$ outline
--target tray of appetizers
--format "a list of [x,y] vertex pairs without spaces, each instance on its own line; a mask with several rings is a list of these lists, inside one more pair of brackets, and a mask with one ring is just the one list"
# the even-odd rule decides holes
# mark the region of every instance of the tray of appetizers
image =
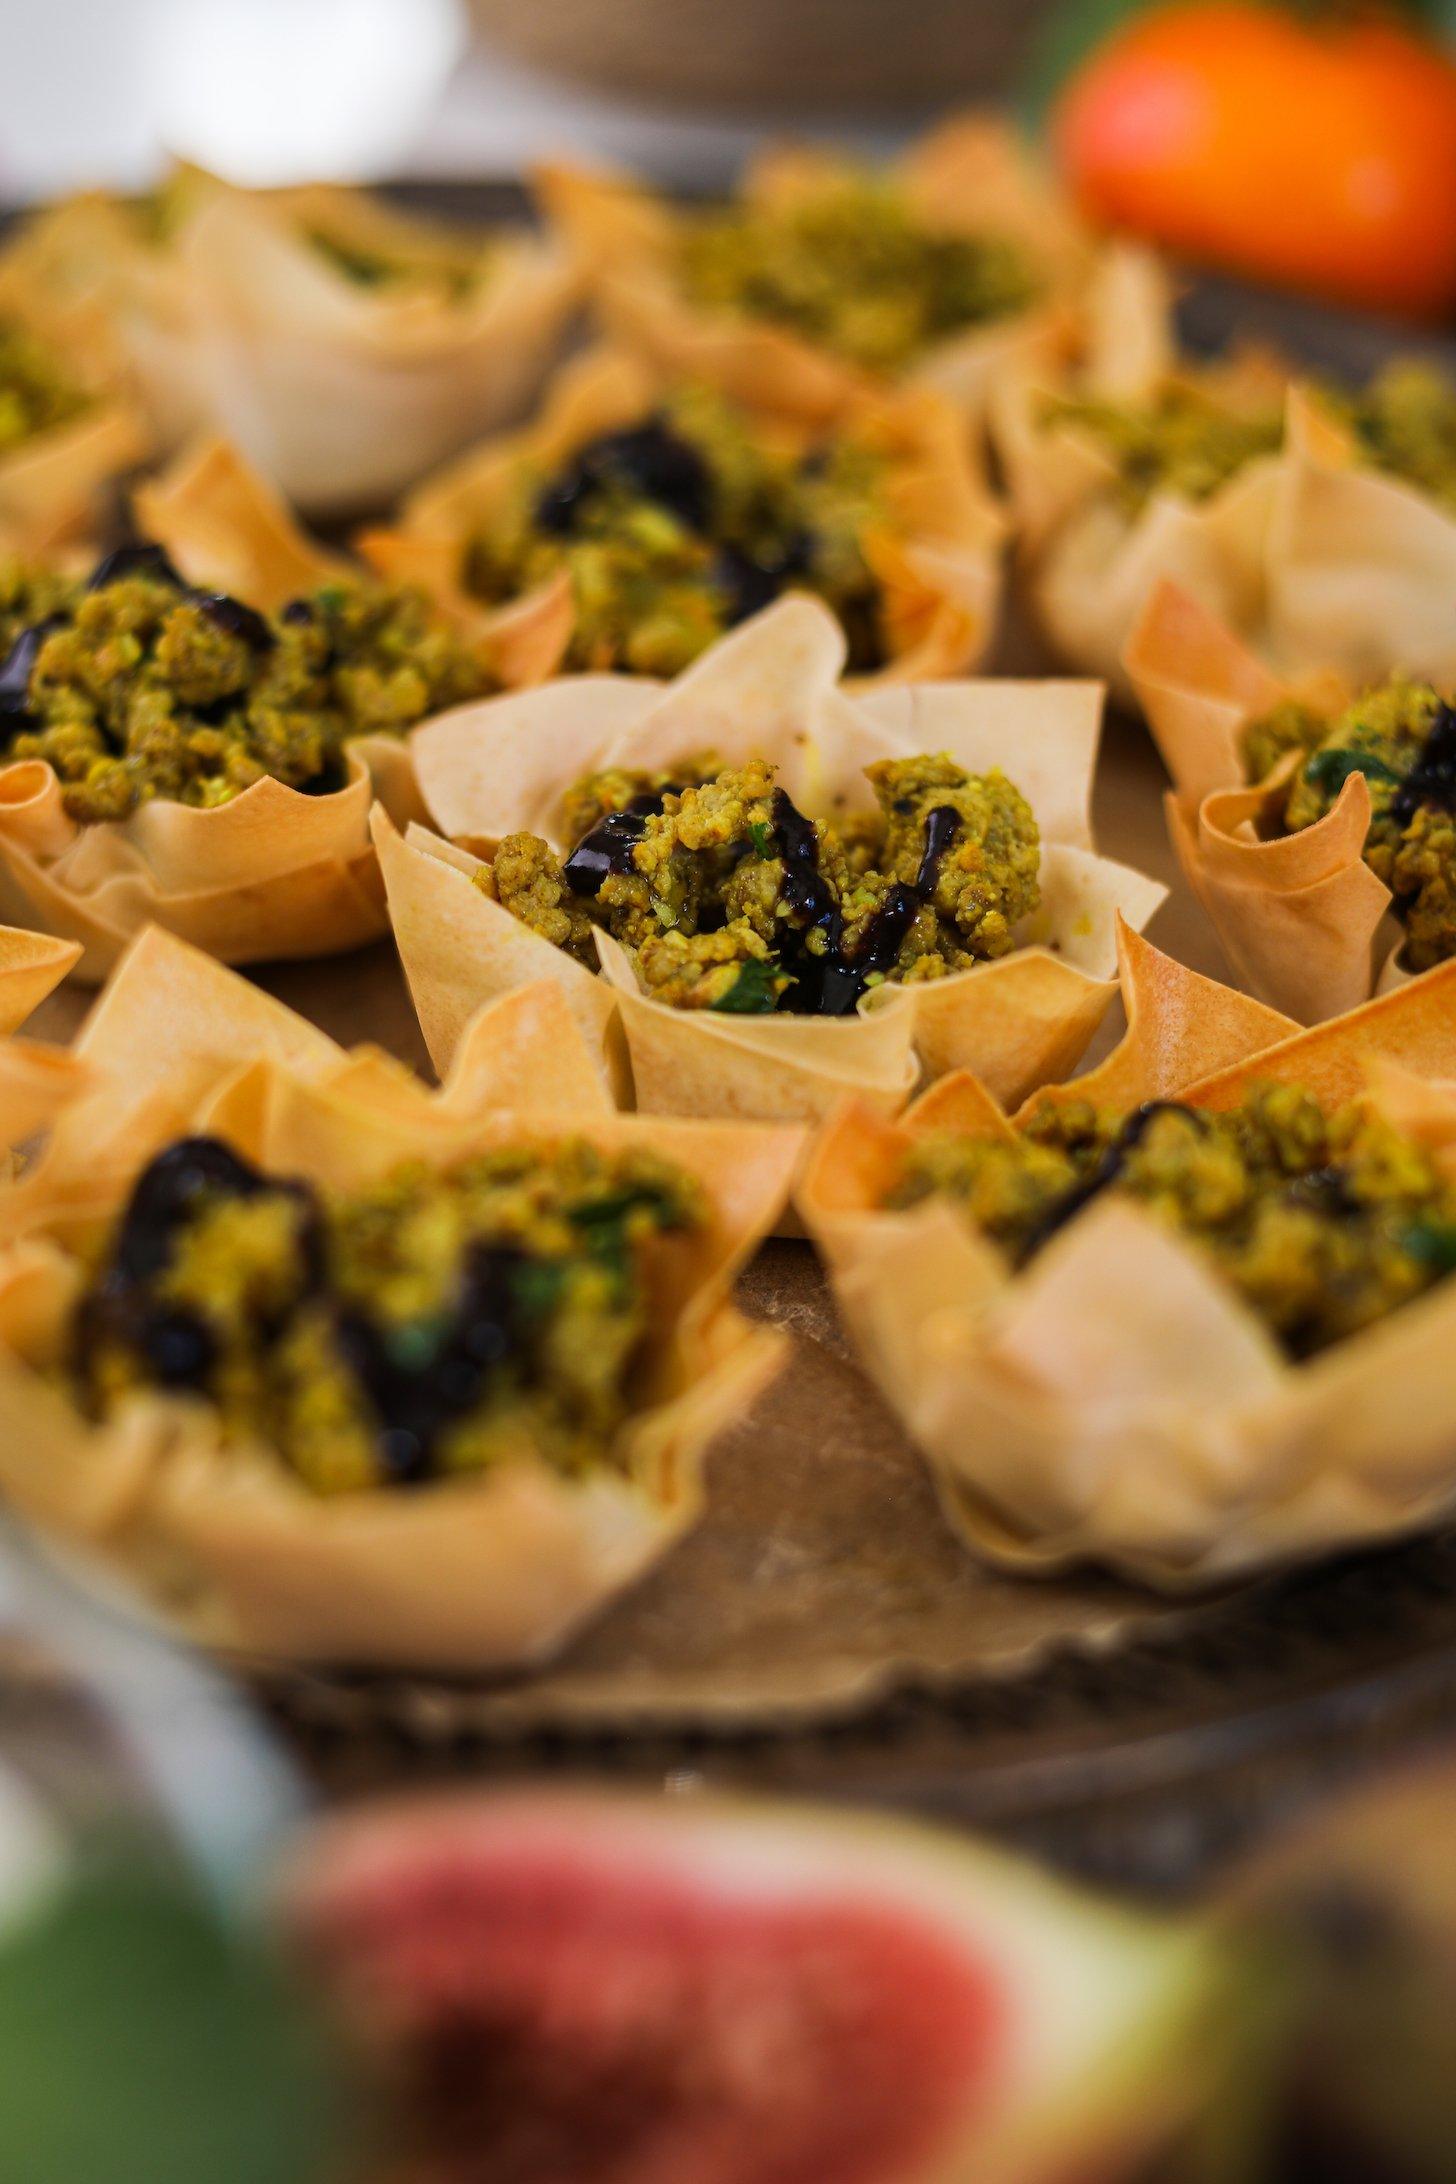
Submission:
[[1445,1524],[1456,1498],[1449,1271],[1456,1262],[1456,733],[1442,695],[1456,666],[1456,395],[1387,331],[1209,283],[1184,296],[1146,254],[1089,239],[994,127],[950,123],[877,178],[776,154],[715,209],[561,167],[535,178],[540,227],[502,187],[251,194],[183,173],[144,205],[77,200],[22,225],[0,268],[19,421],[0,459],[4,763],[0,770],[0,1112],[13,1158],[0,1205],[0,1488],[25,1516],[96,1553],[268,1695],[331,1774],[565,1758],[859,1786],[1050,1827],[1090,1806],[1201,1813],[1205,1783],[1237,1761],[1275,1797],[1291,1768],[1441,1715],[1456,1683]]

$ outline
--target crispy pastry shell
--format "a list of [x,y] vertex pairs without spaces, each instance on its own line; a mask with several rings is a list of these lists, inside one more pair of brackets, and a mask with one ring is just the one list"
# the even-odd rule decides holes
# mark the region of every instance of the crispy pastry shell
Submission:
[[1400,963],[1403,932],[1391,912],[1391,893],[1362,860],[1370,818],[1369,792],[1363,775],[1352,772],[1327,815],[1296,833],[1279,832],[1279,814],[1295,760],[1289,756],[1260,785],[1245,785],[1241,749],[1242,731],[1288,696],[1311,695],[1335,712],[1351,693],[1336,677],[1317,690],[1276,677],[1228,626],[1180,588],[1166,582],[1153,591],[1127,645],[1127,668],[1175,786],[1165,800],[1170,834],[1185,874],[1208,913],[1239,981],[1271,1004],[1308,1024],[1341,1014],[1409,976]]
[[[877,383],[869,373],[774,322],[700,309],[683,295],[672,276],[672,254],[681,215],[628,177],[556,163],[537,170],[535,183],[549,218],[562,232],[612,339],[646,357],[670,377],[703,380],[755,408],[774,409],[822,426],[864,397]],[[1089,247],[1056,192],[1004,124],[979,114],[955,118],[913,146],[893,172],[922,216],[942,226],[999,234],[1023,243],[1047,279],[1046,301],[997,323],[952,337],[927,352],[905,377],[909,382],[933,387],[978,418],[993,377],[1014,361],[1057,352],[1069,336],[1072,300],[1085,276]],[[826,155],[791,147],[766,154],[745,174],[741,192],[750,203],[781,204],[834,178],[840,163]]]
[[[1456,676],[1450,602],[1456,590],[1456,516],[1409,484],[1361,463],[1351,437],[1277,359],[1253,350],[1216,367],[1232,394],[1284,399],[1286,423],[1282,451],[1250,462],[1222,487],[1197,504],[1164,492],[1130,518],[1109,495],[1115,469],[1105,451],[1076,426],[1048,424],[1038,415],[1045,399],[1075,382],[1033,366],[1004,375],[994,390],[990,422],[1041,621],[1062,655],[1079,670],[1103,673],[1125,697],[1136,695],[1124,656],[1138,619],[1159,581],[1170,581],[1234,630],[1284,675],[1332,672],[1355,684],[1376,680],[1396,668],[1446,681]],[[1089,293],[1087,349],[1078,385],[1089,394],[1136,402],[1177,372],[1169,283],[1153,258],[1125,246],[1107,254]]]
[[[794,595],[732,632],[670,687],[625,677],[578,677],[443,716],[411,737],[421,792],[445,842],[416,828],[401,838],[381,812],[374,822],[394,930],[426,1039],[438,1067],[448,1066],[457,1036],[483,1000],[539,977],[559,985],[619,1097],[627,1095],[622,1040],[638,1107],[656,1112],[801,1121],[821,1119],[850,1090],[887,1113],[904,1103],[918,1077],[972,1065],[1008,1101],[1074,1066],[1113,997],[1116,914],[1143,924],[1164,897],[1158,884],[1094,854],[1087,808],[1099,730],[1100,692],[1089,684],[974,682],[887,686],[850,698],[838,684],[844,636],[822,603]],[[612,763],[654,769],[708,750],[730,765],[764,756],[801,808],[816,818],[865,804],[864,764],[878,758],[945,750],[973,771],[1000,764],[1033,805],[1043,837],[1043,902],[1013,955],[936,980],[880,987],[851,1019],[757,1018],[677,1009],[646,997],[626,956],[604,933],[598,939],[601,973],[589,972],[471,884],[482,852],[520,828],[554,839],[560,795],[580,774]]]
[[151,437],[119,367],[99,352],[90,311],[50,295],[25,258],[12,250],[0,258],[0,317],[21,322],[45,342],[91,399],[74,418],[36,433],[0,458],[0,547],[24,558],[53,558],[77,546],[106,519],[106,491],[151,452]]
[[309,241],[311,230],[326,232],[361,252],[406,253],[424,262],[460,246],[460,234],[412,218],[357,190],[320,186],[253,192],[192,171],[165,241],[151,243],[125,211],[94,195],[53,210],[19,246],[28,270],[84,300],[143,393],[159,442],[171,448],[204,431],[235,441],[289,499],[312,513],[336,513],[379,503],[481,433],[509,422],[538,387],[577,299],[579,283],[561,252],[524,234],[493,238],[491,261],[475,289],[457,298],[424,284],[355,282]]
[[[554,988],[526,990],[485,1011],[463,1041],[449,1084],[432,1094],[399,1065],[366,1048],[350,1054],[174,937],[151,931],[136,944],[91,1018],[81,1053],[106,1082],[74,1117],[93,1126],[54,1135],[23,1214],[0,1249],[0,1483],[15,1508],[120,1563],[194,1633],[221,1645],[293,1659],[476,1670],[539,1660],[634,1578],[691,1524],[700,1500],[701,1458],[715,1431],[750,1402],[779,1365],[784,1338],[743,1321],[727,1298],[734,1273],[779,1211],[801,1144],[795,1131],[639,1120],[614,1114]],[[672,1248],[643,1370],[642,1404],[620,1439],[618,1468],[575,1482],[551,1471],[529,1446],[492,1474],[395,1494],[381,1489],[323,1501],[310,1495],[264,1447],[220,1444],[215,1415],[202,1403],[145,1393],[100,1427],[84,1420],[46,1369],[62,1355],[67,1312],[85,1278],[75,1249],[123,1204],[133,1177],[158,1146],[186,1131],[214,1132],[271,1169],[342,1188],[370,1180],[405,1159],[443,1166],[495,1144],[585,1137],[611,1151],[642,1140],[698,1177],[714,1210],[704,1239]],[[114,1110],[109,1140],[93,1158],[108,1096]]]
[[[1448,1363],[1456,1329],[1456,1286],[1450,1282],[1313,1360],[1294,1366],[1198,1253],[1136,1206],[1111,1196],[1095,1200],[1019,1275],[943,1200],[889,1213],[880,1204],[905,1145],[918,1128],[1006,1128],[1000,1110],[971,1079],[945,1082],[897,1122],[848,1106],[820,1138],[799,1195],[800,1213],[824,1256],[863,1359],[930,1461],[948,1513],[975,1548],[999,1564],[1037,1574],[1095,1561],[1162,1590],[1197,1588],[1266,1566],[1410,1531],[1446,1514],[1456,1500],[1456,1402]],[[1300,1032],[1248,999],[1188,972],[1126,936],[1122,969],[1133,1032],[1111,1064],[1067,1093],[1129,1101],[1166,1096],[1213,1108],[1234,1104],[1252,1080],[1296,1082],[1331,1103],[1367,1092],[1448,1161],[1456,1139],[1456,963],[1312,1031]]]
[[[572,636],[574,613],[569,582],[560,575],[522,597],[492,608],[472,598],[462,581],[462,560],[472,534],[498,510],[523,464],[549,475],[585,442],[650,416],[672,386],[672,376],[645,358],[604,346],[564,367],[532,426],[483,443],[410,493],[397,526],[364,532],[359,548],[381,575],[422,585],[497,665],[504,682],[518,688],[558,673]],[[924,390],[898,396],[866,397],[847,409],[838,428],[876,448],[886,458],[887,523],[862,541],[866,557],[883,591],[886,628],[892,654],[886,677],[914,679],[962,673],[982,657],[993,634],[999,607],[1003,519],[974,467],[961,418],[943,396]],[[782,414],[759,412],[750,421],[767,444],[791,451],[808,448],[812,435]]]

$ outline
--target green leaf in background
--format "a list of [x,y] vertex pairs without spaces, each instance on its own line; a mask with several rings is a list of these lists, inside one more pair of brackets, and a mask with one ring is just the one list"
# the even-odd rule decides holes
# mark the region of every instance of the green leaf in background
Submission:
[[1063,0],[1047,12],[1032,40],[1018,105],[1022,121],[1035,132],[1043,128],[1051,107],[1064,82],[1083,61],[1111,32],[1133,17],[1148,11],[1150,0]]
[[0,2175],[7,2184],[328,2184],[341,2173],[330,2152],[342,2107],[321,2043],[268,1957],[228,1927],[176,1877],[139,1859],[109,1858],[70,1873],[0,1936]]

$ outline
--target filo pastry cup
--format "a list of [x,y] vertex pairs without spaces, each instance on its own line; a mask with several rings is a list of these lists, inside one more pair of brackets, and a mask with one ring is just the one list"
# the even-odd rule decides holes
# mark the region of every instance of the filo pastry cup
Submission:
[[121,367],[97,346],[93,313],[83,304],[51,296],[24,261],[0,253],[0,323],[15,325],[49,352],[83,400],[73,415],[31,434],[0,455],[0,549],[29,559],[61,556],[104,526],[113,513],[106,498],[117,481],[149,455],[153,440]]
[[[463,570],[471,539],[501,511],[522,469],[552,475],[586,442],[647,420],[681,381],[645,356],[603,346],[563,367],[534,422],[518,433],[488,440],[415,489],[405,500],[398,525],[364,532],[359,549],[383,577],[423,585],[457,624],[476,637],[509,687],[529,685],[561,671],[576,621],[570,581],[564,572],[516,600],[488,606],[471,596]],[[980,661],[994,632],[1000,600],[1003,518],[979,474],[956,409],[931,390],[862,396],[847,406],[834,429],[883,457],[884,520],[863,536],[862,552],[882,594],[888,680],[960,673]],[[795,456],[809,452],[820,435],[802,422],[777,412],[747,407],[744,423],[769,451]]]
[[[1087,348],[1079,375],[1016,370],[998,380],[991,407],[992,430],[1041,622],[1061,654],[1077,668],[1104,673],[1125,697],[1134,695],[1123,657],[1139,615],[1159,581],[1172,582],[1236,631],[1284,675],[1332,672],[1358,685],[1398,669],[1444,681],[1456,676],[1450,602],[1456,587],[1456,514],[1417,486],[1366,462],[1355,438],[1317,394],[1271,354],[1246,350],[1214,365],[1181,366],[1174,343],[1168,278],[1147,253],[1121,246],[1105,258],[1089,293]],[[1184,372],[1243,410],[1284,407],[1280,450],[1257,457],[1202,501],[1157,492],[1135,516],[1116,503],[1114,463],[1094,437],[1075,423],[1046,418],[1047,402],[1068,393],[1137,404]]]
[[[235,440],[293,502],[315,513],[336,513],[379,503],[471,439],[518,414],[543,377],[577,300],[579,284],[562,251],[524,232],[474,233],[416,218],[358,190],[318,185],[250,192],[190,169],[170,187],[164,233],[151,235],[137,218],[92,197],[52,217],[29,246],[29,258],[83,290],[107,319],[165,445],[207,428]],[[371,268],[409,267],[399,278]]]
[[[138,535],[161,545],[189,583],[241,598],[264,612],[274,612],[326,585],[383,582],[424,588],[494,684],[509,685],[507,649],[468,602],[453,600],[406,571],[371,570],[325,545],[298,523],[283,496],[230,441],[204,436],[189,443],[167,465],[137,485],[130,498]],[[378,731],[352,739],[351,747],[367,768],[374,795],[400,826],[424,817],[407,739]]]
[[[624,175],[556,163],[538,167],[532,179],[549,218],[563,235],[610,336],[674,377],[703,381],[744,402],[823,425],[884,381],[861,366],[773,320],[700,307],[675,277],[675,254],[687,214]],[[1069,338],[1090,255],[1089,244],[1054,185],[1007,126],[983,114],[956,116],[916,143],[886,172],[916,215],[934,227],[1006,239],[1021,246],[1041,284],[1041,297],[1026,309],[947,337],[915,358],[901,380],[935,388],[978,419],[993,377],[1015,360],[1059,351]],[[747,204],[772,208],[819,191],[846,175],[843,161],[827,153],[790,147],[768,151],[745,170],[737,195]]]
[[[82,944],[76,978],[92,984],[106,975],[130,940],[148,923],[158,923],[230,964],[348,952],[383,933],[387,925],[367,814],[377,798],[402,826],[422,816],[408,739],[377,732],[350,739],[342,788],[314,795],[266,776],[223,805],[194,808],[162,797],[143,804],[124,821],[81,825],[66,813],[59,778],[41,759],[0,764],[0,915]],[[357,581],[363,572],[304,533],[276,491],[225,441],[196,442],[132,495],[140,533],[164,547],[189,583],[233,594],[268,612],[330,581]]]
[[[1456,1333],[1456,1284],[1446,1281],[1359,1335],[1295,1365],[1199,1254],[1135,1204],[1104,1194],[1071,1219],[1019,1275],[944,1199],[891,1213],[881,1203],[916,1132],[932,1129],[1007,1130],[1003,1110],[970,1078],[941,1083],[897,1122],[849,1106],[813,1151],[798,1199],[865,1363],[929,1459],[948,1514],[974,1548],[995,1563],[1035,1576],[1083,1561],[1104,1564],[1160,1590],[1188,1589],[1419,1528],[1448,1513],[1456,1499],[1456,1395],[1449,1364]],[[1130,1038],[1107,1065],[1064,1093],[1118,1105],[1160,1098],[1225,1109],[1259,1080],[1301,1085],[1329,1105],[1366,1094],[1448,1165],[1456,1139],[1456,964],[1304,1033],[1247,997],[1195,976],[1128,936],[1123,945]]]
[[1363,859],[1372,806],[1364,774],[1352,771],[1326,815],[1304,829],[1284,832],[1281,817],[1300,754],[1287,754],[1262,783],[1247,781],[1243,757],[1244,731],[1287,699],[1298,698],[1336,715],[1355,693],[1340,676],[1282,678],[1197,598],[1166,581],[1154,590],[1127,643],[1127,670],[1174,783],[1164,802],[1169,830],[1181,867],[1214,926],[1239,984],[1302,1023],[1314,1023],[1342,1013],[1411,975],[1401,967],[1402,929],[1391,912],[1391,893]]
[[[75,1248],[122,1208],[134,1177],[158,1148],[156,1112],[141,1102],[132,1113],[129,1150],[116,1141],[90,1186],[52,1166],[50,1212],[0,1249],[0,1489],[22,1515],[120,1565],[193,1636],[252,1656],[447,1670],[505,1670],[538,1661],[640,1574],[692,1524],[700,1504],[703,1453],[718,1430],[747,1407],[780,1365],[785,1338],[744,1321],[727,1299],[734,1273],[779,1211],[801,1146],[797,1131],[640,1120],[612,1113],[555,988],[518,993],[482,1014],[443,1093],[431,1094],[378,1053],[343,1054],[274,1003],[255,1011],[222,968],[164,937],[130,958],[102,1005],[93,1047],[109,1068],[165,1039],[181,1134],[211,1133],[266,1170],[333,1188],[367,1185],[404,1161],[440,1168],[498,1146],[587,1141],[610,1153],[643,1144],[699,1181],[711,1209],[703,1235],[674,1243],[652,1279],[654,1305],[635,1409],[602,1468],[583,1480],[561,1477],[531,1447],[478,1477],[316,1499],[266,1446],[223,1442],[216,1415],[201,1400],[139,1392],[102,1425],[79,1414],[56,1371],[66,1352],[68,1318],[86,1278]],[[249,1059],[235,1058],[244,1041],[225,1027],[235,1000],[248,1015]]]
[[365,753],[350,745],[345,787],[313,797],[265,777],[228,803],[207,809],[159,799],[143,805],[125,821],[80,826],[65,812],[60,781],[47,763],[31,759],[0,767],[0,915],[82,946],[73,975],[94,984],[114,965],[129,940],[149,922],[159,923],[228,963],[330,955],[354,948],[385,931],[382,895],[367,822],[375,791]]
[[[1088,289],[1084,349],[1077,363],[1048,371],[1037,361],[1001,374],[991,393],[989,421],[1031,598],[1041,626],[1059,655],[1078,670],[1103,675],[1123,698],[1132,695],[1121,660],[1128,632],[1149,590],[1161,576],[1171,577],[1242,628],[1262,627],[1268,612],[1267,584],[1283,460],[1278,454],[1257,457],[1201,501],[1157,490],[1135,514],[1119,503],[1117,464],[1095,435],[1080,423],[1048,414],[1062,398],[1141,404],[1180,377],[1169,276],[1155,256],[1133,245],[1110,248]],[[1265,409],[1287,400],[1288,374],[1272,357],[1251,350],[1197,370],[1194,380],[1238,409]]]
[[[955,682],[886,686],[850,697],[839,684],[845,638],[820,602],[792,595],[728,635],[671,686],[628,677],[580,677],[456,711],[412,734],[417,776],[439,836],[414,828],[402,838],[379,811],[374,821],[393,928],[427,1044],[438,1067],[448,1068],[460,1033],[484,1000],[543,976],[557,982],[619,1097],[655,1113],[803,1121],[820,1119],[849,1091],[886,1113],[902,1105],[919,1078],[971,1065],[1008,1101],[1073,1067],[1115,995],[1115,917],[1145,924],[1166,892],[1146,876],[1095,854],[1087,812],[1100,725],[1101,689],[1091,684]],[[629,956],[599,930],[600,972],[590,972],[487,896],[472,878],[504,835],[531,830],[565,850],[557,834],[562,793],[582,774],[612,765],[657,770],[708,751],[728,766],[763,757],[800,809],[815,819],[863,809],[872,801],[862,768],[878,759],[944,751],[973,774],[999,765],[1031,804],[1041,833],[1041,902],[1009,955],[938,979],[877,987],[849,1018],[759,1017],[674,1008],[643,993]]]

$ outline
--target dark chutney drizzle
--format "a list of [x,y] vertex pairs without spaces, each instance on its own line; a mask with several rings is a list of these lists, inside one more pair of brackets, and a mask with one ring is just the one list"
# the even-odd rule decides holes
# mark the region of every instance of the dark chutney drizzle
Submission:
[[[713,539],[713,476],[700,451],[658,415],[639,426],[603,434],[583,444],[538,494],[534,512],[537,527],[549,536],[568,537],[576,533],[593,500],[612,487],[625,488],[669,512],[698,537]],[[787,584],[811,571],[815,543],[811,530],[801,526],[774,551],[753,555],[734,542],[717,542],[712,574],[730,625],[745,620],[777,599]]]
[[635,795],[620,809],[606,814],[581,839],[563,863],[563,872],[575,894],[595,897],[609,874],[624,875],[632,871],[634,846],[644,837],[648,818],[662,814],[667,788],[659,792]]
[[1185,1116],[1203,1130],[1207,1127],[1204,1117],[1197,1111],[1175,1100],[1150,1100],[1132,1110],[1088,1177],[1074,1184],[1046,1210],[1031,1229],[1023,1245],[1023,1257],[1030,1257],[1081,1210],[1119,1178],[1132,1151],[1139,1145],[1154,1121],[1164,1112]]
[[[305,1182],[265,1176],[216,1138],[192,1137],[177,1142],[154,1159],[135,1184],[107,1268],[76,1309],[71,1364],[82,1388],[91,1386],[89,1362],[99,1343],[118,1342],[137,1351],[160,1386],[206,1393],[219,1353],[214,1331],[199,1311],[157,1303],[150,1287],[170,1262],[179,1234],[204,1205],[221,1197],[293,1196],[298,1202],[299,1277],[295,1300],[328,1300],[324,1232],[318,1197]],[[531,1340],[531,1315],[520,1276],[530,1256],[516,1248],[481,1245],[467,1253],[454,1311],[428,1323],[390,1330],[357,1305],[332,1301],[334,1347],[375,1414],[379,1457],[392,1484],[420,1484],[431,1477],[440,1436],[479,1402],[491,1373]],[[259,1324],[258,1336],[264,1343],[281,1332],[277,1325]]]
[[1397,824],[1408,825],[1421,806],[1433,806],[1446,811],[1456,810],[1456,709],[1443,701],[1438,705],[1416,762],[1391,799],[1390,814]]
[[[858,947],[851,953],[844,948],[842,911],[819,867],[817,831],[782,789],[773,790],[773,840],[784,865],[782,896],[792,915],[779,954],[795,980],[780,1003],[793,1013],[840,1017],[852,1013],[873,976],[892,971],[913,921],[933,894],[941,863],[961,830],[961,815],[951,806],[935,806],[927,816],[925,848],[914,883],[894,882],[861,934]],[[822,953],[808,948],[808,934],[820,930],[826,938]]]

